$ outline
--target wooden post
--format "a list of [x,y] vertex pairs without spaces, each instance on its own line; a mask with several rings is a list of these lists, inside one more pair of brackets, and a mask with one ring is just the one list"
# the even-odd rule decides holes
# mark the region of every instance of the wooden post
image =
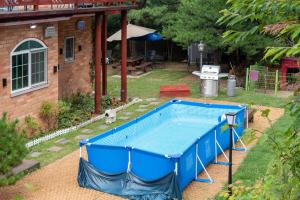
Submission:
[[249,91],[249,68],[246,68],[246,77],[245,90],[248,91]]
[[99,114],[101,110],[101,16],[98,12],[95,17],[96,18],[95,21],[95,114]]
[[275,81],[275,95],[279,94],[278,93],[278,89],[279,79],[279,72],[280,71],[276,70]]
[[107,55],[107,15],[104,13],[102,20],[102,39],[101,43],[102,47],[102,95],[106,96],[107,94],[107,65],[106,61]]
[[127,98],[127,76],[127,36],[127,11],[123,10],[122,12],[121,10],[121,100],[122,102],[126,102]]

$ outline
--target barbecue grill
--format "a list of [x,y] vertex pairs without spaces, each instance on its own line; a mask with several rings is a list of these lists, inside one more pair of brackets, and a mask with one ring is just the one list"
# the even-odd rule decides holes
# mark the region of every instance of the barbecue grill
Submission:
[[220,78],[224,77],[228,77],[228,73],[220,73],[220,66],[216,65],[203,65],[201,69],[201,73],[200,71],[195,71],[191,74],[197,75],[196,76],[200,77],[200,84],[201,92],[204,97],[213,97],[218,96],[218,82]]

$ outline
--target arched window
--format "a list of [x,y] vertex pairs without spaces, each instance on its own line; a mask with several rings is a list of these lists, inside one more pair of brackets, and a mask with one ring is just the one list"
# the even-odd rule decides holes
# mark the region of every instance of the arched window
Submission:
[[11,54],[11,82],[12,88],[11,86],[12,93],[30,89],[37,86],[47,83],[47,47],[40,41],[36,39],[30,38],[32,39],[27,39],[18,44],[14,49]]

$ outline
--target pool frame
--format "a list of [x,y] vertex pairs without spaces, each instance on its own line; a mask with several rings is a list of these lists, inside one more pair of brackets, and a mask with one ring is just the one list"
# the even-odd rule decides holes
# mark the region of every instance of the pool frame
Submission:
[[[130,172],[142,180],[147,181],[155,181],[165,176],[170,173],[175,172],[178,178],[179,187],[181,191],[193,180],[198,180],[197,175],[209,164],[217,161],[217,155],[224,153],[223,151],[229,148],[229,130],[226,119],[219,116],[217,124],[212,128],[200,137],[196,139],[194,143],[183,152],[177,155],[164,155],[126,146],[122,147],[118,146],[94,144],[93,142],[122,130],[134,124],[142,121],[142,120],[172,104],[183,104],[193,106],[234,109],[239,109],[236,113],[236,120],[237,124],[234,128],[234,142],[242,135],[244,128],[244,117],[246,106],[244,105],[233,105],[211,104],[174,99],[126,123],[105,132],[90,139],[80,141],[80,157],[82,148],[85,144],[89,162],[101,172],[110,175],[120,174],[126,172]],[[207,180],[199,180],[202,181],[211,181],[211,179]]]

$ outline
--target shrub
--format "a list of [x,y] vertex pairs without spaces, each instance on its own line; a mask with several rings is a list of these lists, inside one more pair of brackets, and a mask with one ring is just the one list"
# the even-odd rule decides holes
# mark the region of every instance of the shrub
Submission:
[[38,123],[34,118],[30,116],[26,116],[24,122],[26,133],[27,137],[31,138],[32,137],[40,133],[41,131],[40,127]]
[[0,175],[2,174],[3,175],[8,173],[11,171],[12,167],[20,163],[27,153],[27,149],[25,145],[26,140],[24,136],[24,131],[18,131],[16,127],[18,122],[17,120],[12,121],[8,121],[6,112],[4,113],[0,119]]
[[57,126],[57,120],[59,112],[58,107],[59,106],[55,103],[47,101],[43,102],[42,104],[40,112],[40,115],[42,119],[46,124],[47,127],[45,128],[48,130],[52,130],[56,128]]

